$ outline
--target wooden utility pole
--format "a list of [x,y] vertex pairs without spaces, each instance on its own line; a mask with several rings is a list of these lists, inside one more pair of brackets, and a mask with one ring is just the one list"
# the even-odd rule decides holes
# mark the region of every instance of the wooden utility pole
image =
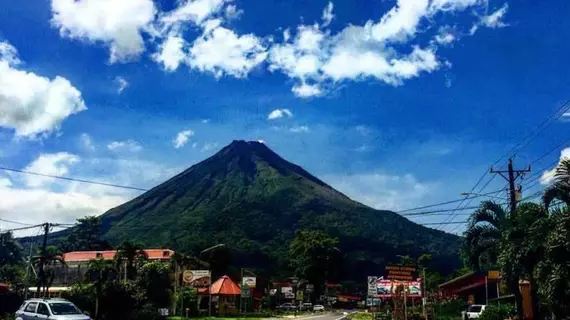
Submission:
[[504,171],[497,171],[490,168],[490,173],[500,174],[504,179],[508,181],[509,185],[509,194],[510,212],[513,213],[516,209],[517,202],[519,201],[517,198],[517,191],[520,192],[523,190],[519,187],[518,191],[515,185],[516,180],[520,177],[524,176],[524,174],[531,171],[530,164],[527,169],[513,170],[513,163],[512,158],[509,158],[508,163],[508,170]]
[[40,296],[40,292],[45,276],[44,266],[45,266],[46,259],[47,237],[52,225],[49,223],[44,223],[43,226],[44,233],[40,259],[39,262],[39,269],[37,283],[37,292],[39,298]]

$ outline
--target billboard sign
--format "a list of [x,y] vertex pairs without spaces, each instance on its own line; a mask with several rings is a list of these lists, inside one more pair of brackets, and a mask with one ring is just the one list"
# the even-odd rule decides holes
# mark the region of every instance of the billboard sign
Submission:
[[211,274],[210,270],[185,270],[183,273],[183,282],[187,285],[197,287],[206,287],[210,285],[211,279]]
[[405,266],[385,266],[385,278],[390,280],[411,281],[417,279],[417,271],[415,267]]
[[242,286],[249,288],[255,288],[256,286],[256,277],[243,277],[242,280]]
[[369,291],[369,297],[385,298],[389,298],[394,296],[398,286],[403,285],[406,287],[406,295],[409,297],[422,297],[421,286],[421,280],[413,281],[407,281],[385,280],[377,280],[376,296],[371,296]]

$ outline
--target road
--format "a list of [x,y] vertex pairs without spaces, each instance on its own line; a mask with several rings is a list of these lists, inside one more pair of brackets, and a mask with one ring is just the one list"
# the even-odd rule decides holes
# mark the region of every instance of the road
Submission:
[[[305,320],[343,320],[349,314],[355,313],[352,311],[339,310],[331,313],[318,314],[312,315],[293,317],[290,318],[292,319]],[[289,317],[285,317],[286,320]]]

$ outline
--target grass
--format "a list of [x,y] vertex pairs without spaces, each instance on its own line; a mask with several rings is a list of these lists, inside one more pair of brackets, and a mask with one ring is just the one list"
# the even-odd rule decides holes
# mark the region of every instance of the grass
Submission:
[[205,317],[191,318],[187,318],[179,316],[175,316],[173,317],[169,317],[168,320],[183,320],[187,319],[198,320],[261,320],[265,318],[259,318],[247,317],[249,318],[241,317]]
[[359,312],[348,315],[347,318],[350,320],[373,320],[373,318],[372,313]]

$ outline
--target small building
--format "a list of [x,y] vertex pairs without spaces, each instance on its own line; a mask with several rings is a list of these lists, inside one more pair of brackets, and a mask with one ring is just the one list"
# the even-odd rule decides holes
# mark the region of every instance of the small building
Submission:
[[461,297],[469,304],[489,304],[489,301],[495,300],[501,297],[500,282],[501,279],[499,271],[491,270],[486,271],[479,271],[466,274],[439,285],[439,291],[443,297]]
[[[105,251],[77,251],[64,253],[63,258],[65,262],[65,266],[57,266],[54,271],[55,273],[55,277],[52,286],[61,287],[66,287],[78,282],[83,281],[88,268],[89,261],[98,259],[109,260],[113,260],[117,252],[116,250],[109,250]],[[157,261],[170,261],[175,252],[169,249],[144,249],[143,251],[146,253],[148,260]]]

